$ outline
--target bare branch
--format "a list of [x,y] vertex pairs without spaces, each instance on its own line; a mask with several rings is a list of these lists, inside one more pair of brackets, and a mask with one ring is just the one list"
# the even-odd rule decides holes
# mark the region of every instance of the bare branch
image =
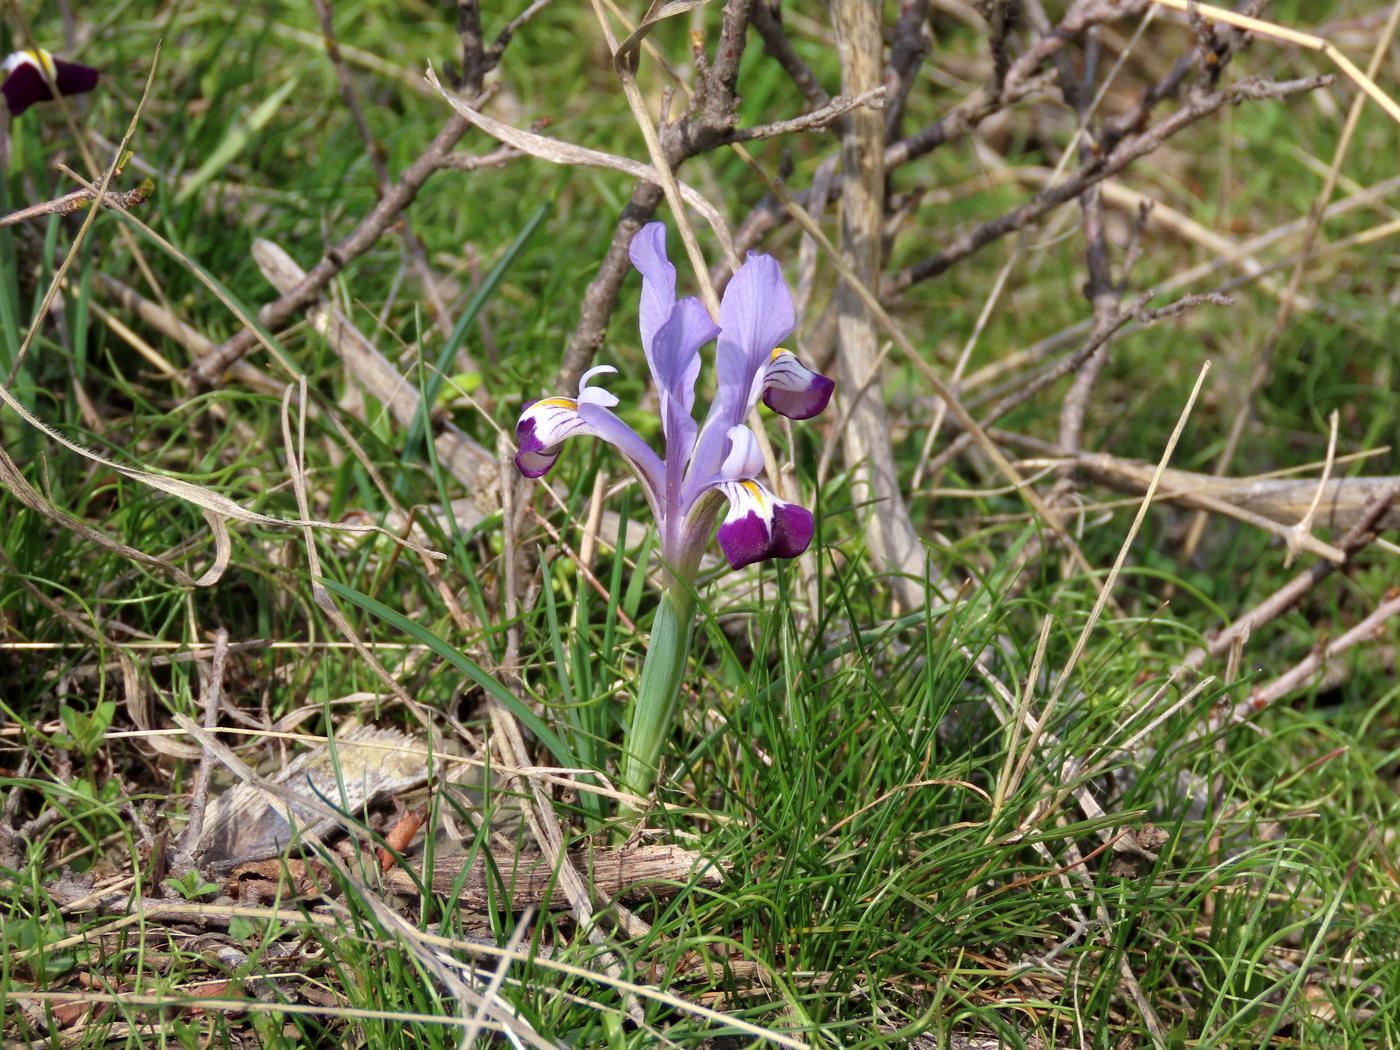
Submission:
[[821,108],[794,118],[748,128],[735,128],[727,137],[728,142],[743,142],[776,137],[788,134],[825,128],[852,110],[862,107],[877,110],[882,109],[888,90],[886,86],[880,86],[856,96],[839,96]]
[[[65,215],[87,208],[95,198],[94,190],[87,188],[82,188],[54,199],[18,209],[0,217],[0,227],[6,227],[28,220],[52,214]],[[124,210],[141,205],[147,200],[155,185],[149,177],[131,191],[107,191],[103,197],[103,205],[119,207]]]
[[[443,166],[444,160],[472,125],[466,118],[454,112],[426,149],[403,173],[399,179],[364,217],[354,231],[331,248],[296,287],[263,307],[257,315],[263,327],[274,330],[283,326],[314,300],[333,278],[351,262],[370,249],[387,230],[401,212],[411,204],[426,181]],[[245,327],[191,367],[191,378],[196,385],[212,385],[225,370],[258,344],[258,335],[252,327]]]
[[450,153],[444,158],[442,168],[466,172],[501,166],[526,155],[513,147],[504,146],[485,154],[473,154],[457,152]]
[[[1139,297],[1132,307],[1117,314],[1113,321],[1091,337],[1083,347],[1043,370],[1026,382],[1019,384],[997,402],[981,419],[980,425],[985,429],[1059,379],[1081,367],[1085,361],[1106,348],[1115,335],[1133,321],[1144,327],[1181,314],[1200,305],[1230,305],[1231,299],[1216,295],[1189,295],[1160,308],[1147,309],[1146,305],[1154,293],[1148,292]],[[930,460],[926,472],[927,476],[934,476],[973,441],[972,435],[964,431],[941,452]],[[972,404],[974,408],[1002,391],[995,390]]]
[[1400,589],[1392,589],[1391,593],[1363,620],[1324,647],[1319,648],[1288,671],[1266,685],[1255,690],[1250,697],[1236,705],[1217,721],[1217,726],[1240,722],[1261,711],[1274,702],[1303,687],[1330,662],[1358,644],[1378,638],[1387,620],[1400,615]]
[[[1337,544],[1348,559],[1341,565],[1326,561],[1319,561],[1281,587],[1254,608],[1220,631],[1203,647],[1192,650],[1181,663],[1183,667],[1199,671],[1209,657],[1219,657],[1227,653],[1237,641],[1247,638],[1261,627],[1274,620],[1295,606],[1320,583],[1339,569],[1351,564],[1356,555],[1374,539],[1377,530],[1384,528],[1387,512],[1397,519],[1393,527],[1400,527],[1400,514],[1395,511],[1395,501],[1400,495],[1400,478],[1375,479],[1384,483],[1365,507],[1346,535]],[[1208,479],[1217,482],[1222,479]]]
[[759,0],[753,6],[752,23],[764,42],[765,53],[773,57],[787,73],[802,94],[810,108],[818,109],[829,104],[831,99],[812,70],[794,50],[783,29],[778,5],[769,6],[768,0]]
[[481,93],[485,76],[490,70],[483,34],[479,0],[457,0],[457,29],[463,50],[463,66],[458,88],[468,95],[477,95]]
[[[888,93],[886,100],[886,139],[897,136],[907,99],[925,59],[934,44],[928,22],[928,0],[901,0],[900,12],[894,26],[890,49],[890,62],[886,77]],[[1009,6],[1010,0],[1005,0],[1005,5]]]
[[[663,155],[674,173],[686,159],[723,143],[733,130],[736,101],[735,90],[739,63],[745,44],[745,31],[756,0],[731,0],[725,5],[722,27],[713,60],[709,63],[682,117],[661,127],[659,132]],[[629,269],[628,249],[633,235],[654,215],[663,195],[659,186],[638,182],[619,216],[617,227],[599,268],[583,296],[579,319],[563,357],[557,383],[562,388],[572,387],[602,343],[622,284]]]
[[892,297],[918,283],[947,271],[951,266],[1004,236],[1025,226],[1057,207],[1080,196],[1087,188],[1116,174],[1134,161],[1153,152],[1175,134],[1226,106],[1250,100],[1277,100],[1330,85],[1334,77],[1326,75],[1283,81],[1272,81],[1255,78],[1242,81],[1226,89],[1194,98],[1148,131],[1125,140],[1097,163],[1083,168],[1073,176],[1039,193],[1030,201],[957,237],[940,252],[892,276],[884,285],[885,295]]

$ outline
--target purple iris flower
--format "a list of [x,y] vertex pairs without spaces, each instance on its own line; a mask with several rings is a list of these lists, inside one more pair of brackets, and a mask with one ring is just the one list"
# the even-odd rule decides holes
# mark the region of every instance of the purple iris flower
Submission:
[[[517,425],[517,466],[526,477],[541,477],[556,462],[566,438],[587,433],[618,447],[637,475],[658,523],[663,560],[686,578],[693,578],[720,506],[727,501],[728,509],[718,531],[719,544],[733,569],[772,557],[793,558],[807,550],[813,534],[813,517],[806,508],[779,499],[759,480],[764,466],[755,436],[744,423],[760,398],[774,411],[798,420],[818,414],[832,398],[833,381],[810,370],[780,344],[794,331],[794,306],[777,261],[767,254],[751,253],[724,290],[717,327],[702,303],[694,297],[676,299],[676,270],[666,257],[664,224],[654,221],[635,234],[628,254],[643,278],[640,306],[640,336],[660,402],[660,420],[665,442],[664,459],[612,411],[619,398],[592,384],[596,376],[618,371],[609,365],[592,368],[581,377],[578,395],[549,397],[526,405]],[[716,338],[717,393],[703,424],[697,427],[693,414],[701,348]]]
[[68,96],[89,92],[97,85],[99,75],[97,70],[91,67],[58,59],[42,48],[11,53],[0,66],[5,78],[0,86],[11,114],[17,117],[35,103],[53,100],[57,95]]

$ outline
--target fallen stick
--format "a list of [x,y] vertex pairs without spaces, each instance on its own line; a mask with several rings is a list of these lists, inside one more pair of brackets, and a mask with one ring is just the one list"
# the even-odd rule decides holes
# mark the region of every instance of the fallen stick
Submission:
[[[727,865],[704,858],[701,854],[672,845],[643,845],[571,851],[569,859],[588,879],[589,886],[609,898],[631,899],[647,895],[671,897],[687,886],[718,887],[725,877]],[[489,881],[485,863],[478,857],[463,879],[466,856],[437,858],[430,880],[397,867],[385,875],[388,887],[398,893],[418,894],[420,881],[427,882],[435,894],[455,894],[456,901],[468,910],[479,911],[501,906],[500,887]],[[566,909],[569,905],[562,893],[555,895],[556,871],[544,856],[531,853],[514,857],[495,857],[491,866],[499,872],[512,911],[533,905]]]

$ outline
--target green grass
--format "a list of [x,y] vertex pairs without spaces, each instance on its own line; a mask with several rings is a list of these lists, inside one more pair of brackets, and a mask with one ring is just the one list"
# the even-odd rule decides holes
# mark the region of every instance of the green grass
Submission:
[[[820,513],[811,609],[794,566],[765,566],[750,589],[705,580],[690,676],[652,828],[732,867],[723,885],[635,903],[649,936],[607,935],[632,979],[816,1046],[953,1045],[974,1036],[1017,1047],[1150,1045],[1128,972],[1177,1046],[1388,1046],[1400,1039],[1395,787],[1400,743],[1394,631],[1347,655],[1339,683],[1295,695],[1248,724],[1186,744],[1217,704],[1232,704],[1365,616],[1395,578],[1394,554],[1376,550],[1249,641],[1237,681],[1213,684],[1123,752],[1152,718],[1143,708],[1190,648],[1289,579],[1281,549],[1257,533],[1213,522],[1194,560],[1179,557],[1184,511],[1152,512],[1115,593],[1127,615],[1099,622],[1041,745],[1017,770],[1028,741],[997,721],[973,653],[1019,695],[1049,617],[1037,712],[1072,649],[1133,512],[1086,517],[1079,540],[1098,574],[1088,577],[1054,554],[1017,567],[1016,553],[1040,539],[1014,495],[926,496],[913,506],[947,538],[934,560],[949,579],[975,581],[959,599],[898,620],[866,551],[845,475],[811,492],[831,418],[792,429],[798,477]],[[205,644],[211,632],[294,644],[231,656],[227,698],[254,721],[321,735],[350,719],[421,731],[390,692],[317,606],[301,532],[236,525],[230,570],[216,587],[192,591],[33,513],[5,493],[0,509],[0,792],[37,831],[0,859],[3,1037],[31,1044],[457,1046],[464,1007],[412,946],[364,901],[370,855],[326,881],[336,907],[283,898],[280,913],[198,926],[182,919],[111,926],[124,909],[60,915],[51,891],[65,870],[160,895],[134,814],[172,842],[183,826],[195,764],[120,733],[135,728],[117,652],[127,649],[156,726],[201,716],[199,670],[141,643]],[[326,342],[303,323],[278,337],[320,413],[307,424],[307,481],[316,517],[393,520],[373,471],[448,557],[439,570],[471,628],[461,630],[422,561],[380,539],[317,534],[323,576],[357,636],[371,643],[429,643],[428,651],[378,650],[391,672],[459,750],[449,718],[484,734],[489,694],[534,717],[537,761],[612,771],[656,596],[631,570],[645,550],[601,547],[591,563],[603,597],[532,517],[523,525],[529,600],[512,622],[500,605],[501,517],[458,531],[430,513],[464,494],[416,440],[374,409],[361,422],[337,407],[346,379]],[[80,106],[85,125],[114,143],[125,129],[159,39],[162,65],[132,148],[158,182],[140,217],[249,306],[270,298],[249,246],[267,236],[308,267],[375,202],[374,178],[305,4],[269,4],[236,16],[201,2],[81,11],[98,30],[78,57],[104,69],[104,88]],[[526,400],[546,392],[629,184],[617,175],[518,161],[502,169],[436,176],[409,213],[457,323],[475,297],[471,275],[502,271],[461,338],[487,380],[480,408],[452,407],[452,420],[490,449]],[[79,254],[61,312],[42,329],[13,388],[39,417],[117,462],[161,469],[283,519],[297,516],[277,398],[230,386],[193,396],[155,371],[98,313],[109,309],[180,369],[190,357],[105,296],[97,271],[149,293],[116,220],[103,214]],[[1390,445],[1398,425],[1394,252],[1383,242],[1316,265],[1302,287],[1334,310],[1294,318],[1235,466],[1246,473],[1321,460],[1331,411],[1342,413],[1341,452]],[[1203,359],[1217,364],[1173,465],[1209,471],[1277,301],[1254,285],[1228,310],[1207,310],[1117,343],[1089,420],[1088,441],[1123,456],[1156,461]],[[1244,238],[1307,213],[1322,180],[1299,156],[1330,160],[1342,119],[1307,100],[1243,107],[1193,130],[1124,180],[1210,227]],[[550,134],[635,158],[645,150],[582,7],[550,7],[507,50],[496,107],[521,126],[548,116]],[[36,490],[115,539],[200,573],[214,550],[199,512],[45,441],[4,412],[0,440]],[[355,80],[392,172],[411,162],[447,113],[410,83],[456,56],[451,20],[435,5],[361,0],[336,5],[341,43],[376,54],[403,76],[355,68]],[[643,995],[637,1028],[617,987],[537,962],[515,962],[500,994],[549,1042],[576,1046],[747,1046],[749,1036]],[[334,281],[332,297],[390,359],[430,390],[439,358],[458,370],[392,234]],[[973,358],[973,370],[1084,318],[1082,238],[1036,234]],[[1006,256],[1003,244],[909,293],[895,311],[922,351],[945,366],[955,359]],[[0,231],[0,366],[7,369],[74,227],[55,221]],[[43,106],[15,123],[3,210],[68,190],[53,162],[79,160],[57,110]],[[536,506],[576,552],[598,474],[624,476],[607,452],[575,441]],[[445,788],[413,799],[482,850],[486,826],[529,846],[514,790]],[[166,303],[215,342],[237,331],[238,320],[177,260],[136,235]],[[1003,185],[919,209],[893,249],[897,264],[1023,195]],[[408,922],[439,937],[505,944],[519,917],[428,898],[401,909]],[[802,99],[753,40],[742,65],[743,123],[797,114]],[[927,390],[892,356],[887,372],[897,458],[911,472],[926,430]],[[736,158],[720,152],[686,165],[686,176],[737,222],[763,191]],[[631,279],[601,358],[624,370],[613,390],[634,406],[644,388]],[[1368,110],[1342,171],[1363,187],[1393,174],[1395,128]],[[603,957],[563,912],[538,915],[522,947],[598,971]],[[978,158],[960,143],[895,174],[896,189],[948,186],[979,176]],[[558,817],[574,840],[611,838],[611,803],[586,790],[554,791]],[[1144,289],[1208,255],[1154,231],[1132,283]],[[1066,135],[1022,115],[1005,150],[1010,163],[1053,164]],[[800,186],[835,142],[813,136],[757,145],[770,170],[790,159]],[[1259,41],[1238,60],[1242,71],[1292,77],[1324,66]],[[150,1008],[140,995],[175,1003],[228,980],[249,1010]],[[1061,388],[1017,410],[1003,425],[1053,437]],[[99,1014],[15,997],[33,989],[115,996]],[[930,85],[916,94],[908,126],[937,117],[957,95]],[[993,489],[1000,482],[961,460],[938,480],[944,488]],[[1367,11],[1287,4],[1271,15],[1304,24]],[[1150,860],[1102,847],[1125,828],[1161,843]],[[972,56],[980,44],[963,24],[939,20],[939,47]],[[800,31],[798,47],[835,90],[834,56]],[[1390,218],[1379,208],[1327,226],[1334,239]],[[289,96],[254,134],[232,129],[282,90]],[[275,742],[231,740],[248,763],[274,762]],[[787,229],[769,243],[795,277],[798,239]],[[687,56],[682,25],[655,38],[675,62]],[[607,507],[641,519],[645,502],[624,490]],[[62,32],[55,12],[30,15],[46,43]],[[503,668],[509,628],[519,630],[521,667]],[[1393,452],[1345,470],[1394,473]],[[181,200],[181,179],[203,170],[213,180]],[[249,360],[286,382],[286,368],[258,351]],[[1093,819],[1075,801],[1083,788],[1108,812]],[[346,449],[332,415],[365,451],[366,463]],[[707,979],[686,968],[699,952],[715,964]]]

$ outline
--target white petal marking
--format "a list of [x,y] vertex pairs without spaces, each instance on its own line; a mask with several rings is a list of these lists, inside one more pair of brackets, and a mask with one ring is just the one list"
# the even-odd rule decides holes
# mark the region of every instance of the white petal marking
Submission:
[[746,425],[736,425],[729,429],[730,450],[721,467],[721,476],[726,479],[735,480],[752,478],[763,469],[763,457],[754,436]]

